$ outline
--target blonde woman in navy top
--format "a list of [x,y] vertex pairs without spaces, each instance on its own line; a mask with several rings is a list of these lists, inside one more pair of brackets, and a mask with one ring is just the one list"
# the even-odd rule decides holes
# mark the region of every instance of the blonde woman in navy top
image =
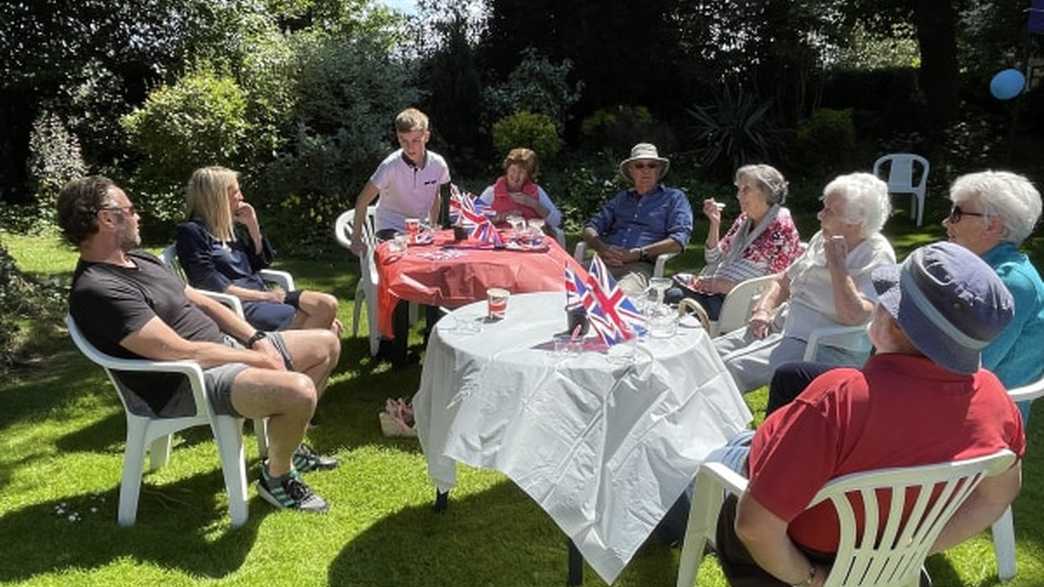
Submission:
[[176,232],[176,248],[179,259],[191,286],[234,295],[242,300],[246,320],[259,330],[272,331],[288,329],[325,328],[339,334],[342,328],[336,317],[338,303],[336,297],[320,292],[270,290],[259,275],[259,270],[269,267],[276,253],[262,232],[253,206],[246,202],[239,186],[237,172],[223,167],[213,166],[196,170],[189,181],[186,194],[189,220],[179,225]]

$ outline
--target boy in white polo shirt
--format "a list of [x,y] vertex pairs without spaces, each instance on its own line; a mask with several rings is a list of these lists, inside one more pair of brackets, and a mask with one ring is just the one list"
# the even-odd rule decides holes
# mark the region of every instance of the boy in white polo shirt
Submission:
[[[379,195],[376,211],[376,237],[381,240],[393,238],[396,234],[405,232],[405,218],[427,219],[433,227],[439,223],[442,206],[442,187],[451,181],[448,166],[443,156],[427,150],[426,145],[430,137],[428,116],[414,108],[408,108],[396,115],[395,128],[400,147],[383,160],[357,197],[355,208],[355,220],[352,238],[352,251],[361,256],[366,251],[362,233],[368,206]],[[405,362],[407,357],[407,338],[409,325],[408,304],[402,303],[397,306],[393,318],[394,340],[382,340],[380,354],[397,364]],[[428,331],[438,319],[438,308],[428,306],[425,311]]]
[[357,197],[355,208],[355,220],[352,242],[353,251],[361,255],[365,249],[361,231],[365,221],[367,208],[376,196],[380,195],[376,210],[376,228],[378,238],[385,240],[403,232],[406,218],[428,219],[433,227],[438,223],[442,199],[441,187],[451,181],[447,163],[443,157],[425,148],[430,136],[428,116],[414,108],[408,108],[397,115],[395,122],[396,133],[401,148],[393,152],[383,160]]

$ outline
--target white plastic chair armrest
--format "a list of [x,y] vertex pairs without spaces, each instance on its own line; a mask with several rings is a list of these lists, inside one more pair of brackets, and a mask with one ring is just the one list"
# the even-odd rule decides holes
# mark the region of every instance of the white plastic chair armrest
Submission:
[[295,285],[294,280],[290,273],[283,271],[267,269],[262,269],[259,273],[262,279],[267,282],[276,284],[286,292],[295,291]]
[[1036,382],[1009,390],[1009,395],[1014,402],[1032,401],[1040,397],[1044,396],[1044,377]]
[[[678,255],[678,252],[671,252],[658,255],[655,264],[653,276],[658,277],[662,277],[666,263],[672,258]],[[585,261],[586,252],[588,247],[586,242],[582,240],[577,243],[574,252],[574,259],[582,265]]]
[[655,277],[663,277],[665,266],[668,261],[679,254],[678,252],[669,252],[658,255],[655,264],[653,275]]
[[224,305],[236,313],[238,317],[242,318],[245,316],[241,300],[234,295],[216,292],[208,290],[197,289],[196,291],[207,297],[215,300]]
[[576,245],[574,252],[574,258],[578,263],[583,264],[587,248],[587,243],[581,239]]
[[704,474],[713,478],[724,490],[737,495],[741,495],[747,488],[749,481],[741,475],[722,463],[718,462],[706,462],[700,465],[700,474]]
[[865,335],[868,327],[867,325],[859,325],[855,326],[850,326],[828,327],[814,330],[810,335],[806,345],[803,361],[814,361],[815,359],[818,346],[824,339],[837,338],[854,334],[861,333]]

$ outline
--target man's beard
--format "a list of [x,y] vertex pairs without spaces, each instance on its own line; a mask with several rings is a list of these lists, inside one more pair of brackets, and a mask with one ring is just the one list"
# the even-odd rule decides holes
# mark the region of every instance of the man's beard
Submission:
[[125,220],[121,221],[121,227],[119,245],[120,249],[124,252],[128,252],[139,247],[141,243],[140,235],[132,227],[130,223]]

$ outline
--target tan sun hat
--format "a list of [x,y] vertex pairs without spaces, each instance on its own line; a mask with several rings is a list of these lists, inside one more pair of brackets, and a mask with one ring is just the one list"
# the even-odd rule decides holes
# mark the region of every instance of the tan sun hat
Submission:
[[638,143],[632,148],[630,157],[620,162],[619,167],[619,171],[622,176],[633,183],[633,179],[628,172],[627,168],[630,163],[641,160],[654,160],[660,162],[661,166],[659,170],[658,181],[662,179],[666,174],[669,168],[670,163],[669,159],[659,156],[658,151],[656,146],[650,143]]

